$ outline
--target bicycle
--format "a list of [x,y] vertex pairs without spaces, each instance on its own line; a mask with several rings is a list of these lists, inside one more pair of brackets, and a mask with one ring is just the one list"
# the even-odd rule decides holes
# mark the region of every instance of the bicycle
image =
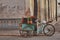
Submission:
[[41,31],[44,35],[48,36],[52,36],[55,32],[55,28],[51,23],[50,25],[51,21],[47,22],[45,21],[43,22],[42,22],[38,24],[40,27],[41,28],[37,29],[37,33],[38,35]]
[[[34,27],[33,26],[35,26],[35,24],[34,25],[27,24],[28,26],[26,26],[24,24],[25,28],[23,29],[21,33],[21,30],[19,29],[20,31],[19,32],[20,32],[20,34],[23,34],[24,32],[25,31],[26,36],[28,34],[31,35],[32,33],[34,34],[35,32],[38,35],[41,34],[41,33],[47,36],[52,36],[55,33],[55,27],[52,24],[50,24],[51,23],[51,21],[47,22],[46,21],[42,21],[43,22],[35,21],[38,22],[38,26],[36,31],[34,31]],[[33,30],[28,30],[29,28]],[[20,25],[22,25],[21,23]],[[32,26],[33,28],[31,28]],[[26,29],[27,27],[28,29]],[[24,29],[26,29],[26,30],[24,30]],[[22,26],[21,26],[22,27]],[[22,28],[21,28],[22,29]]]

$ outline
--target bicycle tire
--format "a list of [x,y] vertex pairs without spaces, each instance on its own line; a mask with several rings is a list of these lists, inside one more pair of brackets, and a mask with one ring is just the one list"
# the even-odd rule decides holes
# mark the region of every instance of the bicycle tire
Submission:
[[[44,26],[43,31],[44,35],[49,36],[50,36],[54,35],[55,31],[55,27],[51,24],[48,24]],[[49,27],[47,26],[51,26],[53,28],[52,35],[51,33],[49,34],[45,33],[45,28]]]

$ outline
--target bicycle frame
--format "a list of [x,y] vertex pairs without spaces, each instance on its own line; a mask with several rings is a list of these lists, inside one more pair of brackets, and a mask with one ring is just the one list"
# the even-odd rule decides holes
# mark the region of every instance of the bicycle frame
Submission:
[[37,30],[37,34],[42,33],[43,33],[43,28],[45,27],[46,23],[42,23],[38,25]]
[[[43,21],[42,22],[38,24],[37,30],[37,34],[42,33],[43,33],[43,29],[45,26],[46,25],[52,22],[53,21],[46,22],[45,20]],[[39,22],[39,20],[35,21],[38,22]]]

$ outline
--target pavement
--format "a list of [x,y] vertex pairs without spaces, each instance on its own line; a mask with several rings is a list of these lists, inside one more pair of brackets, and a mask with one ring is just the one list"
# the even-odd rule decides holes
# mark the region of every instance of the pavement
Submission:
[[56,32],[53,36],[49,37],[50,36],[34,36],[25,38],[25,37],[13,36],[0,36],[0,40],[60,40],[60,33]]
[[43,35],[37,36],[25,37],[20,37],[19,34],[20,36],[19,31],[20,30],[0,30],[0,40],[60,40],[60,17],[59,17],[57,22],[54,24],[56,31],[54,35],[52,36],[43,36],[45,35],[41,36]]

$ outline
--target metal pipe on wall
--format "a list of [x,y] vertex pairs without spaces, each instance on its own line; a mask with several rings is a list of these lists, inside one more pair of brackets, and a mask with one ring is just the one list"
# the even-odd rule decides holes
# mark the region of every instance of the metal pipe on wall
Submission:
[[56,22],[57,20],[57,0],[55,0],[56,4]]
[[37,0],[34,0],[34,15],[37,19],[37,15],[38,9]]

